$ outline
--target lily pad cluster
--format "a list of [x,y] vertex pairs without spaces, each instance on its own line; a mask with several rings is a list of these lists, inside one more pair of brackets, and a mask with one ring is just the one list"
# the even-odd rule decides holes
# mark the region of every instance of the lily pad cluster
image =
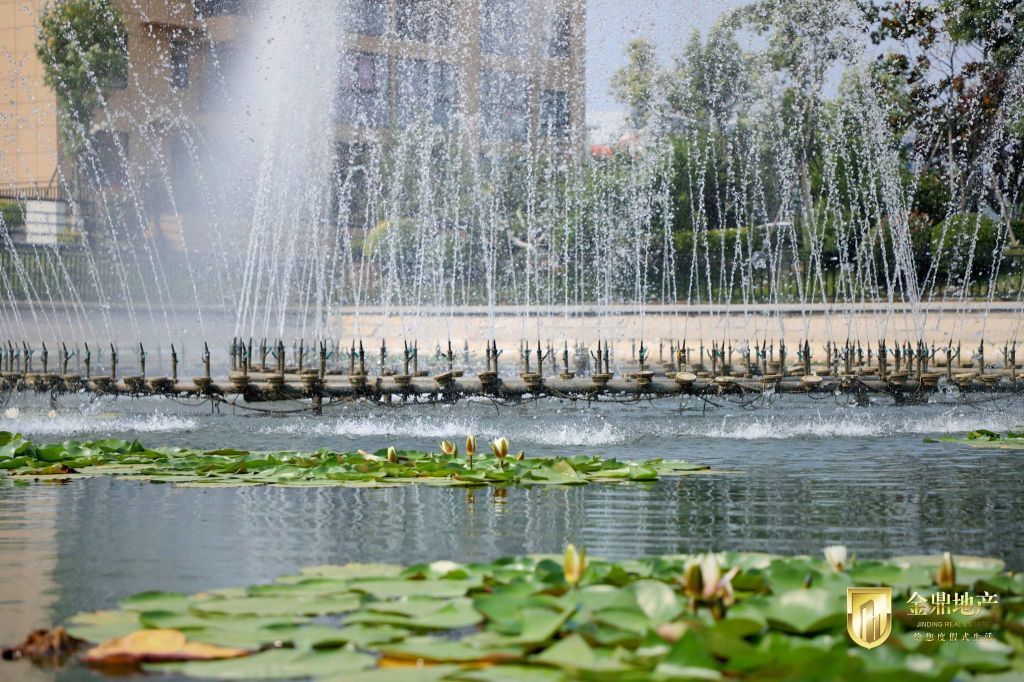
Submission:
[[[66,626],[72,636],[98,644],[84,656],[94,664],[137,662],[146,671],[222,680],[279,679],[502,682],[506,681],[735,679],[1010,680],[1024,675],[1024,575],[1007,573],[999,560],[967,557],[900,557],[882,561],[847,561],[844,549],[831,547],[826,560],[745,553],[671,556],[617,562],[590,559],[570,548],[563,561],[551,556],[512,558],[485,564],[356,565],[311,567],[268,584],[193,594],[146,592],[123,600],[117,610],[77,614]],[[846,587],[893,586],[893,632],[882,646],[870,651],[856,647],[846,634]],[[942,589],[999,593],[999,603],[970,616],[913,616],[906,603],[914,594],[926,598]],[[936,631],[935,620],[954,620],[964,632],[983,631],[993,634],[955,642],[926,641],[919,633]]]
[[439,453],[399,451],[392,447],[374,452],[337,452],[326,449],[309,452],[290,451],[256,452],[235,449],[197,450],[175,447],[147,448],[136,440],[103,440],[37,445],[17,434],[0,431],[0,473],[19,482],[104,475],[196,487],[226,487],[260,485],[307,486],[388,487],[415,484],[442,486],[527,485],[570,485],[651,481],[666,476],[680,476],[710,471],[707,466],[679,460],[618,461],[589,455],[549,458],[530,458],[521,453],[509,458],[507,441],[497,440],[490,453],[475,453],[462,456],[446,441]]
[[925,440],[930,443],[952,443],[981,448],[1006,449],[1024,449],[1024,432],[1010,432],[1003,434],[984,429],[980,429],[967,433],[964,437],[948,436]]

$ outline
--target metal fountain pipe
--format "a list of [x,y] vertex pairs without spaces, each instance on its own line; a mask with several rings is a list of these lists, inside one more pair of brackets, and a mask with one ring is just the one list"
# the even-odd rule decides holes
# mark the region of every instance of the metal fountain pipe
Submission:
[[117,371],[118,355],[117,350],[113,344],[110,345],[111,351],[111,377],[116,383]]
[[84,357],[85,373],[86,379],[91,379],[91,359],[92,355],[91,351],[87,342],[84,343],[85,353]]
[[174,344],[171,344],[171,380],[176,383],[178,378],[178,356]]

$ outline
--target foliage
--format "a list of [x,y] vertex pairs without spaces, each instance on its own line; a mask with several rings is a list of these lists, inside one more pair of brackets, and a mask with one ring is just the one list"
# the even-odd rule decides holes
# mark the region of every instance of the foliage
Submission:
[[932,229],[932,254],[942,274],[941,279],[956,281],[985,276],[992,271],[997,259],[1005,246],[1005,237],[999,224],[994,220],[986,216],[975,214],[954,214]]
[[[144,670],[207,679],[461,680],[466,681],[532,680],[823,679],[949,680],[955,676],[1020,670],[1019,632],[1024,601],[1024,575],[1005,573],[1001,560],[970,557],[897,557],[883,561],[848,558],[844,547],[829,547],[823,559],[733,552],[661,557],[612,562],[569,549],[563,557],[539,556],[500,559],[492,563],[462,564],[446,561],[408,566],[361,564],[315,566],[266,584],[198,593],[146,592],[124,599],[117,610],[79,613],[66,624],[70,635],[95,643],[122,637],[141,644],[130,651],[134,661],[166,660],[166,646],[148,647],[153,640],[172,642],[174,654],[189,645],[207,655],[227,647],[224,660],[144,664]],[[893,632],[882,646],[869,653],[855,646],[846,633],[846,587],[892,585],[893,589]],[[998,595],[998,605],[980,608],[975,616],[912,616],[905,605],[914,594],[926,599],[943,589]],[[967,641],[937,643],[938,621],[957,620],[956,630],[980,635]],[[124,638],[106,647],[124,650]],[[250,655],[229,659],[240,648]]]
[[0,200],[0,218],[7,229],[17,228],[23,226],[25,221],[24,208],[20,202],[9,200]]
[[675,59],[675,69],[667,77],[668,101],[669,109],[689,121],[706,123],[720,130],[735,123],[750,107],[754,91],[754,71],[753,57],[741,48],[732,31],[725,23],[715,23],[705,40],[697,30],[693,32],[689,40]]
[[618,100],[629,107],[631,122],[636,127],[644,127],[654,111],[656,96],[656,82],[659,77],[659,68],[654,45],[645,39],[634,39],[628,43],[626,50],[627,56],[627,64],[613,75],[610,86],[611,92]]
[[[982,172],[1010,173],[1010,185],[1018,187],[1022,181],[1018,170],[1024,158],[1021,142],[1024,131],[1024,118],[1015,125],[1001,120],[1001,113],[1010,94],[1014,68],[1024,51],[1024,3],[1008,0],[942,0],[925,4],[910,0],[862,1],[863,14],[872,27],[872,40],[886,49],[875,65],[894,127],[913,140],[915,157],[928,168],[940,171],[960,210],[973,209],[967,203],[973,172],[994,141],[1002,143],[992,158],[993,167]],[[1000,182],[977,176],[1005,219],[1009,216],[1014,191]],[[1008,124],[1008,132],[999,128]]]
[[89,134],[94,113],[101,104],[103,92],[124,81],[127,75],[126,30],[120,15],[109,0],[64,0],[45,4],[39,12],[39,37],[36,47],[37,54],[43,65],[45,83],[55,91],[60,105],[60,119],[63,138],[70,150],[76,154],[82,150],[85,136]]
[[985,429],[980,429],[967,433],[965,437],[946,436],[935,439],[926,439],[926,442],[935,443],[950,443],[966,445],[979,448],[1008,449],[1024,449],[1024,432],[1017,432],[1011,431],[1006,434],[1002,434]]
[[684,475],[707,471],[708,467],[677,460],[652,460],[626,462],[585,455],[560,458],[502,458],[480,452],[471,462],[454,454],[399,451],[389,448],[370,453],[364,451],[340,453],[324,449],[313,452],[254,452],[230,449],[203,451],[172,447],[149,449],[137,441],[112,440],[36,445],[19,435],[0,431],[0,472],[20,480],[110,475],[120,478],[197,487],[222,487],[256,485],[307,486],[388,487],[415,484],[446,486],[525,485],[579,485],[593,482],[614,483],[655,480],[662,476]]

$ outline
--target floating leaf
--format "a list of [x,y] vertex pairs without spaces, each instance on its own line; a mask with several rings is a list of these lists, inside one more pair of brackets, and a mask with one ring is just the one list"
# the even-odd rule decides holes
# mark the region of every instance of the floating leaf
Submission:
[[244,649],[221,647],[204,643],[188,642],[184,634],[179,631],[171,629],[148,629],[134,632],[122,637],[110,639],[86,652],[83,660],[88,663],[105,666],[124,666],[141,662],[211,660],[228,659],[246,656],[249,652]]
[[157,672],[170,672],[190,677],[220,680],[265,680],[288,679],[337,675],[365,670],[373,667],[377,661],[371,655],[344,650],[306,652],[289,649],[275,649],[242,658],[205,662],[193,662],[173,664],[149,665],[145,669]]

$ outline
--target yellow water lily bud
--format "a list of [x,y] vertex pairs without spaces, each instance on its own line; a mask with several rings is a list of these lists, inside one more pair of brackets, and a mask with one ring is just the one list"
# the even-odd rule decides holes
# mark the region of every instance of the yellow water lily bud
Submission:
[[844,571],[847,565],[848,557],[847,547],[841,545],[836,545],[825,547],[823,551],[826,560],[835,572],[840,572]]
[[393,464],[398,462],[398,458],[397,451],[393,446],[389,446],[387,452],[388,462]]
[[585,548],[578,551],[573,544],[569,544],[566,549],[563,564],[565,578],[567,583],[574,586],[579,582],[586,568],[586,559]]
[[477,446],[477,440],[475,435],[468,435],[466,441],[466,452],[469,457],[473,457],[475,455]]
[[515,460],[519,461],[523,461],[525,458],[525,452],[521,449],[514,457]]
[[443,440],[440,445],[441,451],[444,455],[449,456],[455,456],[458,454],[457,447],[454,443],[448,440]]
[[505,459],[507,457],[509,450],[509,443],[506,437],[502,437],[491,442],[490,446],[495,457],[501,460]]
[[700,563],[696,561],[690,561],[687,565],[684,573],[683,582],[684,593],[692,599],[697,599],[703,594],[703,582]]
[[956,583],[956,572],[953,558],[950,552],[945,552],[942,559],[936,579],[936,584],[940,587],[950,589],[954,587]]

